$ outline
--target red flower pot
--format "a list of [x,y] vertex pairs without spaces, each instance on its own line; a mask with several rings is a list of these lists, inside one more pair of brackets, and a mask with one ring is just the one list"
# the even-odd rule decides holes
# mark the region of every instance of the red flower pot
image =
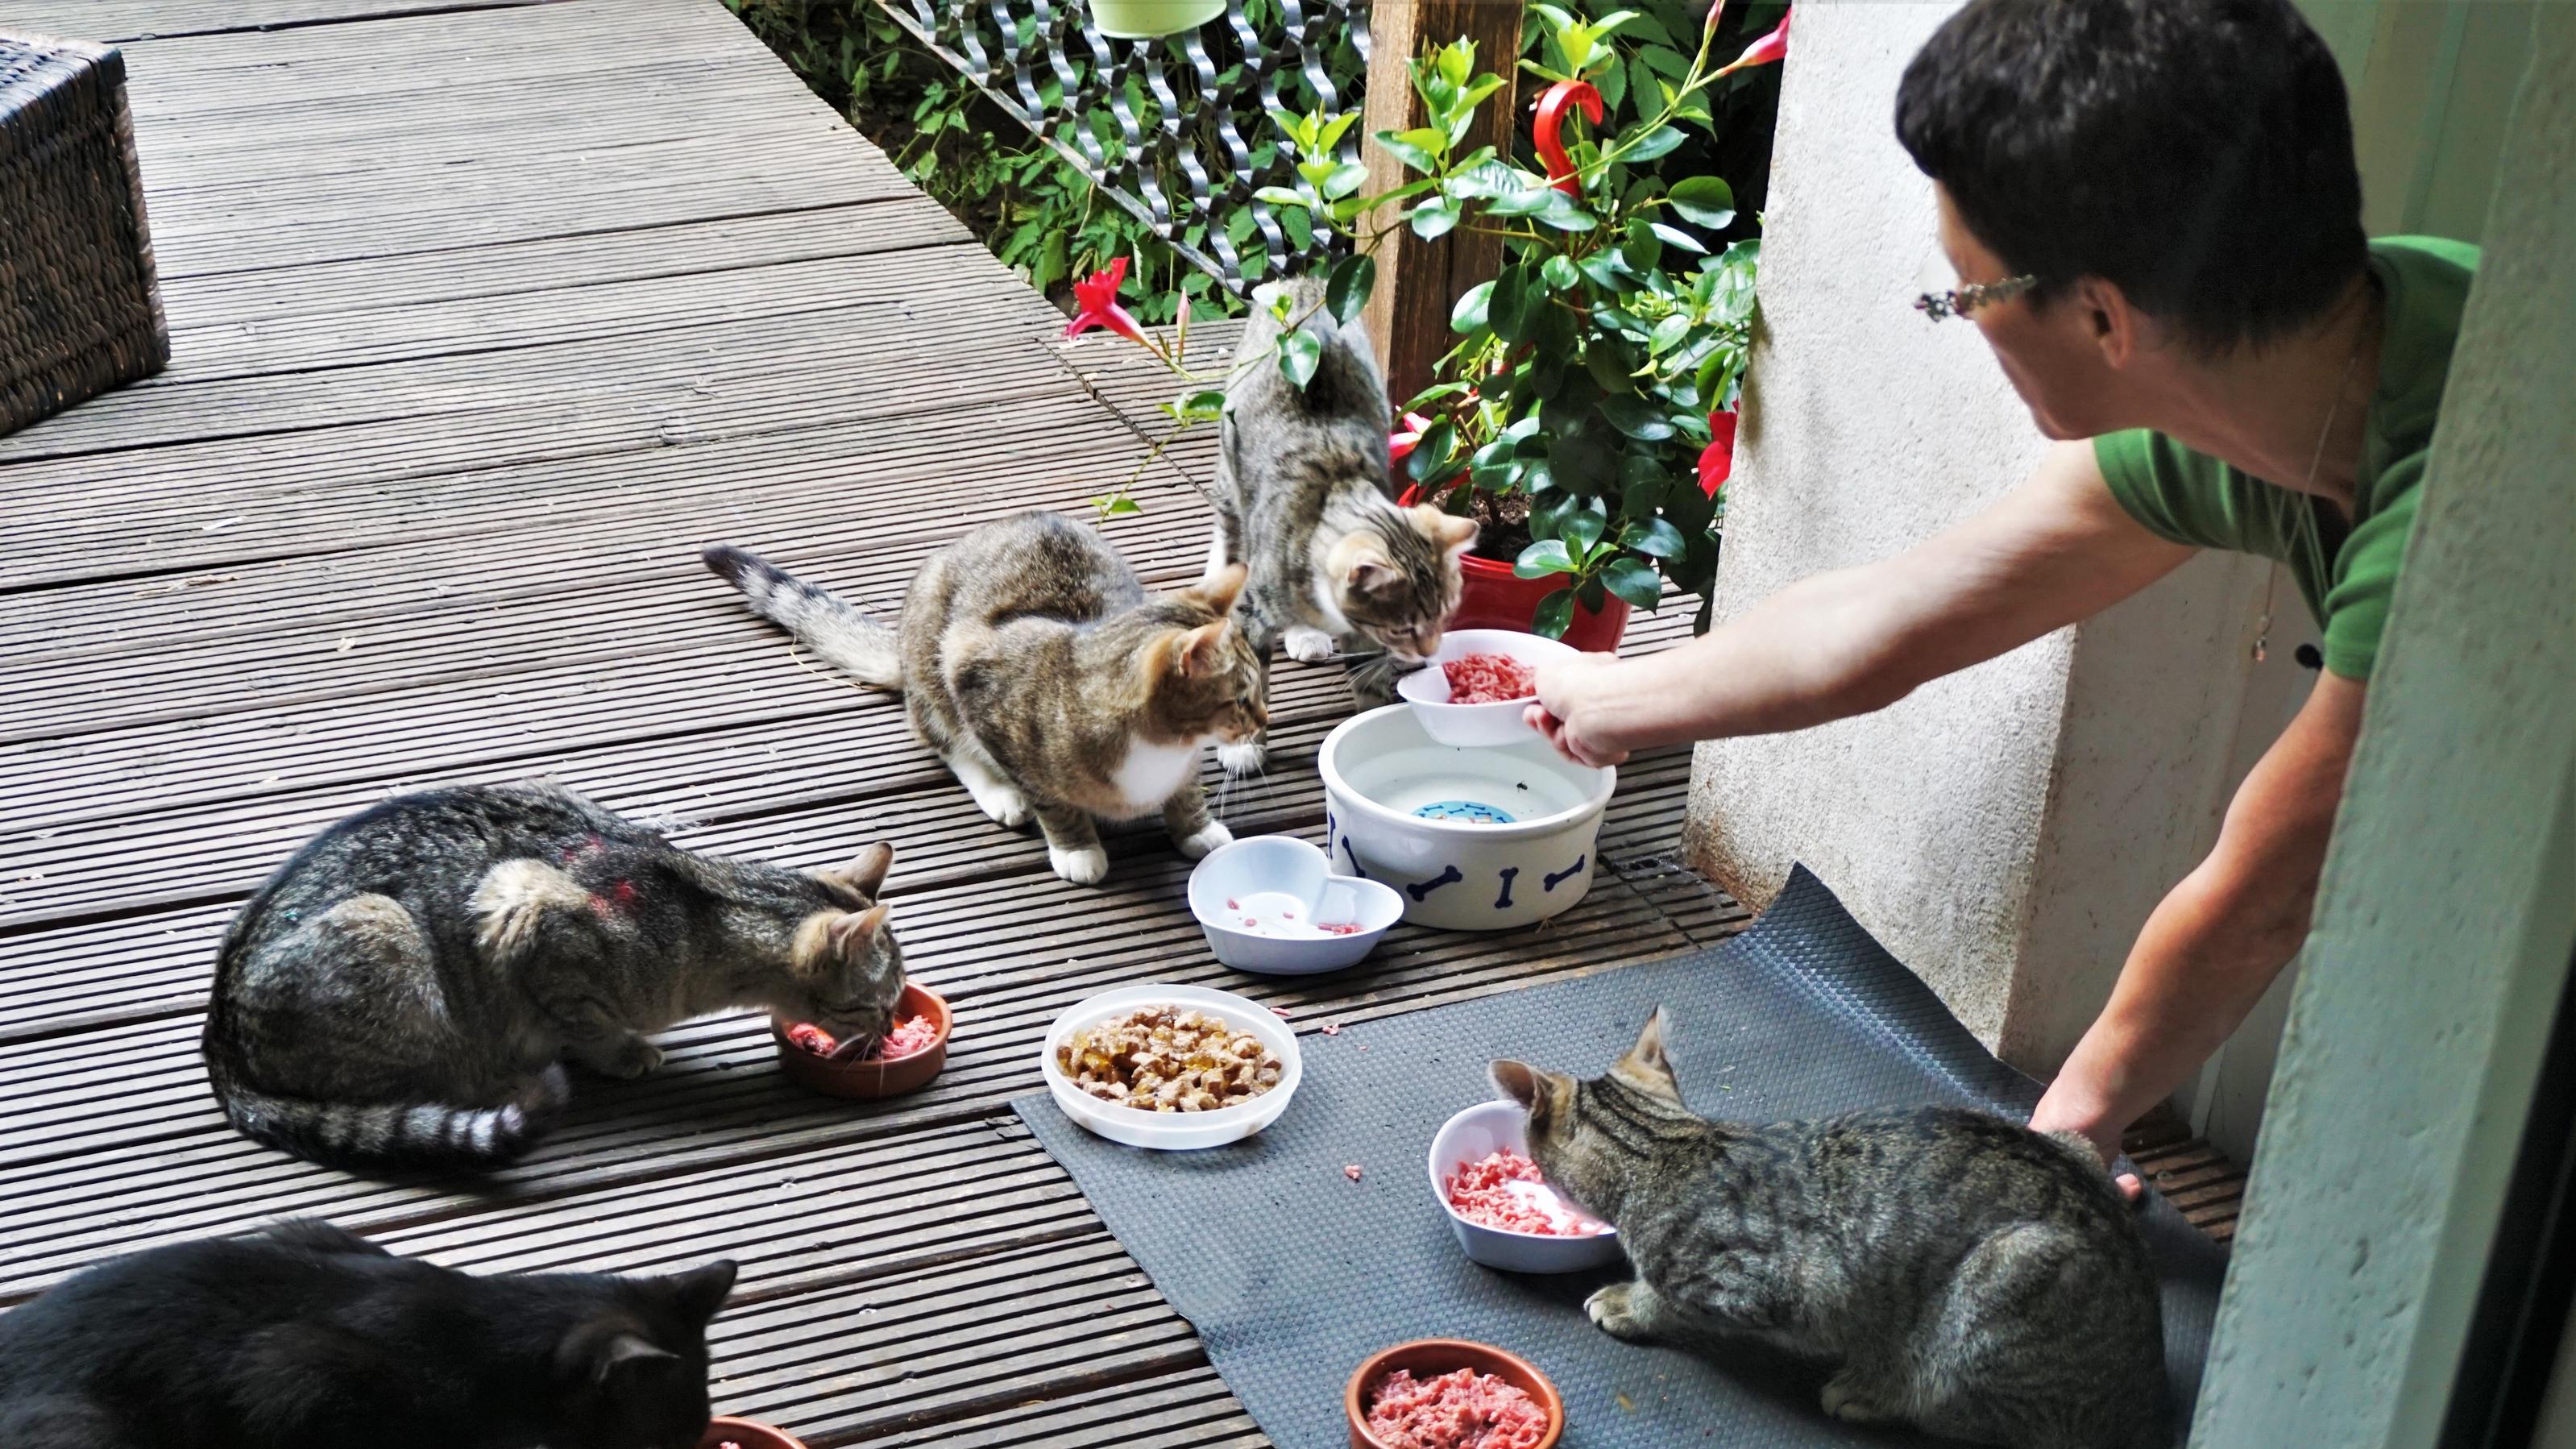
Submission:
[[[1512,564],[1470,555],[1462,559],[1463,580],[1459,607],[1449,622],[1450,628],[1497,628],[1532,632],[1539,603],[1563,584],[1560,574],[1525,580],[1515,574]],[[1632,606],[1605,591],[1600,609],[1587,609],[1578,603],[1562,641],[1589,652],[1615,652],[1620,644]],[[1406,507],[1419,501],[1419,486],[1408,487],[1397,501]]]

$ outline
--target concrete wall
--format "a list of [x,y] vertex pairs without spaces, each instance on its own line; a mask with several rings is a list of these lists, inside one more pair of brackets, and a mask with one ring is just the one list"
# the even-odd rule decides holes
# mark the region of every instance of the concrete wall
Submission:
[[[1804,860],[1988,1042],[2028,1070],[2052,1071],[2097,1010],[2144,915],[2212,842],[2225,798],[2305,688],[2289,658],[2296,628],[2276,625],[2271,662],[2259,672],[2246,659],[2264,580],[2260,564],[2206,557],[2121,609],[1929,687],[1880,714],[1793,735],[1709,743],[1698,751],[1687,841],[1694,862],[1751,904],[1767,903],[1794,860]],[[1801,576],[1890,554],[1973,512],[2022,478],[2046,446],[1973,327],[1927,323],[1910,305],[1928,269],[1943,276],[1929,186],[1893,139],[1893,93],[1907,60],[1955,4],[1813,5],[1802,11],[1784,82],[1761,285],[1763,300],[1715,605],[1721,619]],[[2284,580],[2275,611],[2293,625],[2304,612]]]

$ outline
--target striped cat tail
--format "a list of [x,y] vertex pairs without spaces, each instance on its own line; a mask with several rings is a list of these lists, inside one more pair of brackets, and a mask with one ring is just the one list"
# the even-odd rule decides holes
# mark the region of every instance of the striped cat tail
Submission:
[[497,1107],[469,1108],[435,1104],[342,1104],[258,1092],[217,1072],[214,1087],[233,1126],[254,1140],[304,1158],[326,1163],[455,1168],[502,1167],[524,1155],[550,1130],[570,1096],[568,1076],[559,1064],[550,1064],[523,1087],[516,1100]]
[[702,559],[708,568],[743,593],[754,613],[786,629],[827,662],[870,685],[892,689],[904,687],[896,630],[828,590],[799,580],[749,552],[722,543],[703,548]]

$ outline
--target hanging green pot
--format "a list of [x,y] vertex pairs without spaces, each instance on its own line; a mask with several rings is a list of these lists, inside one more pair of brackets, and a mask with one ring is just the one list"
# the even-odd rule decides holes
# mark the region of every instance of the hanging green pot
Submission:
[[1154,38],[1194,30],[1225,12],[1225,0],[1090,0],[1095,26],[1103,36],[1134,39]]

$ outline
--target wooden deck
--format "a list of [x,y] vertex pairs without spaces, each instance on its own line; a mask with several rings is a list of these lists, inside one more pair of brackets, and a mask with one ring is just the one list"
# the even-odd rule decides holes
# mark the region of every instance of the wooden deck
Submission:
[[[1185,867],[1156,833],[1122,835],[1105,889],[1058,883],[1035,839],[994,829],[905,733],[897,703],[807,668],[694,559],[717,537],[757,547],[870,600],[891,604],[924,553],[974,523],[1032,505],[1072,510],[1132,469],[1166,386],[1113,346],[1059,346],[1060,319],[773,61],[714,0],[584,0],[540,5],[344,0],[0,0],[0,26],[129,41],[132,95],[176,357],[171,370],[0,442],[0,1305],[127,1249],[312,1213],[464,1268],[648,1270],[737,1256],[743,1287],[718,1326],[718,1403],[834,1445],[1261,1444],[1191,1337],[1004,1106],[1033,1085],[1036,1036],[1061,1006],[1113,982],[1215,980],[1286,1007],[1302,1027],[1398,1011],[1707,945],[1741,926],[1742,910],[1673,862],[1688,756],[1667,751],[1624,772],[1592,898],[1547,929],[1499,939],[1400,934],[1366,975],[1301,992],[1216,968],[1178,900]],[[302,836],[396,787],[538,774],[679,822],[688,843],[805,866],[884,836],[902,849],[891,891],[910,962],[961,1014],[952,1065],[926,1093],[874,1107],[814,1099],[781,1082],[759,1020],[716,1018],[670,1033],[671,1062],[645,1083],[582,1082],[570,1122],[533,1160],[488,1182],[361,1179],[289,1159],[233,1135],[207,1095],[194,1047],[215,940],[236,903]],[[1273,772],[1224,798],[1236,831],[1320,829],[1313,746],[1350,704],[1337,676],[1284,667]],[[1152,581],[1188,578],[1205,539],[1203,435],[1156,464],[1112,536]],[[1670,608],[1631,631],[1636,649],[1679,638],[1689,611]]]

